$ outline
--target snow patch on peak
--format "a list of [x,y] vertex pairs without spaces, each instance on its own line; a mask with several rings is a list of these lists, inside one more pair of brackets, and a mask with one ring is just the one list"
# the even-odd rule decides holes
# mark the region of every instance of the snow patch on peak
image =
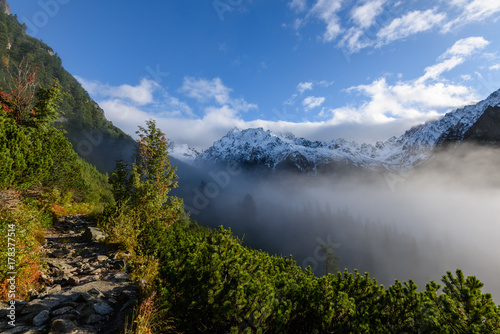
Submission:
[[170,156],[185,163],[192,165],[195,160],[200,154],[198,151],[190,147],[186,144],[177,144],[173,142],[171,142],[170,141],[168,150]]

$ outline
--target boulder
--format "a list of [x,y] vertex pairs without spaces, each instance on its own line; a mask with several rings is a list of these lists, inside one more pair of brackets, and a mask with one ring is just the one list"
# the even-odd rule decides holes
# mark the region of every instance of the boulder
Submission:
[[94,304],[94,308],[95,312],[101,315],[106,315],[112,312],[113,310],[113,308],[106,303],[105,302],[102,302]]
[[49,318],[49,314],[51,313],[47,310],[44,310],[42,311],[34,317],[32,321],[33,325],[37,327],[43,325]]
[[72,321],[63,319],[57,319],[52,322],[51,327],[51,332],[49,333],[70,333],[75,329],[75,325]]
[[82,237],[85,242],[99,242],[105,240],[106,236],[106,233],[99,229],[94,227],[87,227]]

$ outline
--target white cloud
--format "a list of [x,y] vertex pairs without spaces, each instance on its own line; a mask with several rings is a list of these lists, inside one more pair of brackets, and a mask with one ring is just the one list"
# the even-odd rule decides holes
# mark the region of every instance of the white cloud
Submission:
[[289,3],[289,7],[297,11],[297,12],[301,12],[305,10],[307,6],[306,0],[293,0]]
[[[367,85],[360,85],[349,88],[348,92],[357,92],[365,96],[368,100],[358,107],[344,107],[331,110],[333,116],[332,121],[340,123],[347,122],[357,122],[365,124],[381,124],[394,121],[399,119],[409,121],[422,122],[437,117],[441,112],[468,104],[478,100],[478,98],[473,88],[447,81],[441,78],[442,74],[453,69],[467,60],[471,55],[487,46],[489,42],[481,37],[472,37],[459,40],[438,58],[442,61],[434,65],[426,67],[422,76],[413,80],[402,81],[392,84],[388,83],[385,77],[380,78]],[[472,79],[470,75],[460,77],[464,80]]]
[[[290,0],[288,5],[297,16],[293,18],[294,23],[290,24],[298,31],[315,19],[318,19],[326,24],[322,34],[322,40],[326,43],[338,40],[337,46],[349,53],[355,53],[370,47],[380,48],[393,42],[413,36],[420,33],[439,30],[443,33],[449,33],[459,26],[482,21],[495,15],[499,20],[500,6],[500,0],[441,0],[433,5],[426,2],[412,1],[412,6],[403,6],[403,1],[375,0],[359,0],[355,1],[335,0],[311,0],[309,6],[307,0]],[[297,33],[299,38],[303,38],[301,34]],[[347,11],[347,15],[342,14]]]
[[417,80],[418,83],[422,83],[430,79],[434,80],[438,79],[441,74],[451,70],[465,61],[465,59],[460,57],[453,57],[435,65],[431,66],[425,68],[425,74]]
[[452,6],[461,7],[465,6],[469,1],[470,0],[448,0],[448,1]]
[[468,38],[462,39],[458,41],[443,54],[440,58],[445,58],[451,56],[469,56],[478,50],[482,49],[491,43],[482,37],[470,37]]
[[[416,81],[418,83],[422,83],[428,80],[435,80],[439,78],[442,73],[449,71],[461,64],[466,60],[466,57],[470,56],[477,51],[486,47],[490,42],[481,37],[470,37],[468,38],[461,39],[454,43],[454,45],[446,50],[438,59],[445,59],[445,60],[435,65],[427,67],[425,70],[425,74]],[[448,57],[452,58],[446,59]]]
[[184,114],[190,116],[194,116],[194,114],[192,111],[191,107],[186,103],[181,101],[177,98],[176,97],[168,96],[166,105],[167,109],[162,111],[163,113],[167,113],[169,115],[180,115]]
[[361,28],[365,29],[371,26],[375,23],[375,18],[383,12],[383,8],[387,1],[388,0],[372,0],[367,2],[360,6],[354,7],[351,11],[351,17],[354,22]]
[[374,45],[374,41],[370,39],[366,38],[365,32],[363,30],[356,27],[351,27],[348,31],[343,37],[341,41],[339,42],[339,46],[347,49],[350,53],[354,53],[358,52],[363,49]]
[[185,77],[180,91],[189,97],[197,100],[200,102],[208,102],[213,99],[219,104],[226,104],[230,100],[229,96],[232,89],[225,86],[220,78],[214,78],[213,80],[201,79],[190,77]]
[[138,86],[125,85],[117,86],[112,86],[94,81],[88,81],[78,76],[74,76],[90,94],[108,98],[121,98],[126,99],[138,105],[145,105],[153,102],[153,93],[159,89],[158,84],[152,80],[142,79]]
[[327,24],[326,29],[323,35],[323,42],[331,42],[341,33],[342,29],[340,25],[340,20],[337,14],[342,6],[342,0],[317,0],[317,1],[310,11],[308,15],[320,18],[322,20]]
[[455,19],[447,23],[443,28],[443,32],[450,32],[453,28],[473,22],[482,21],[500,12],[500,1],[496,0],[475,0],[471,1],[457,0],[452,0],[451,4],[462,9],[462,14]]
[[311,110],[320,106],[325,102],[325,98],[324,97],[320,97],[311,96],[307,97],[303,100],[302,104],[305,108],[307,111]]
[[175,97],[171,96],[159,85],[154,81],[145,79],[141,80],[138,86],[127,85],[113,86],[95,81],[90,81],[78,76],[75,76],[86,90],[108,108],[111,110],[118,110],[118,106],[123,108],[122,113],[127,113],[136,110],[140,107],[147,107],[152,112],[167,116],[178,115],[182,115],[192,117],[194,116],[193,112],[189,105]]
[[299,92],[301,94],[308,90],[312,90],[313,88],[313,83],[311,82],[302,82],[297,85],[297,89]]
[[492,66],[488,69],[493,70],[500,70],[500,64],[497,64]]
[[214,101],[220,105],[229,105],[239,111],[245,112],[251,109],[257,108],[257,105],[248,103],[242,98],[231,98],[230,96],[232,89],[225,86],[220,78],[216,78],[209,80],[201,78],[185,77],[182,86],[179,91],[183,93],[187,96],[196,100],[201,103],[206,103]]
[[349,91],[356,91],[367,97],[367,101],[357,108],[343,108],[332,110],[334,115],[333,120],[340,122],[358,122],[366,124],[381,124],[397,120],[412,121],[416,123],[422,123],[428,120],[435,119],[440,115],[440,111],[453,108],[457,108],[470,103],[476,99],[475,93],[468,87],[458,85],[439,83],[435,83],[427,85],[415,81],[403,82],[399,82],[395,84],[388,84],[385,78],[380,78],[367,85],[362,85],[351,87]]
[[377,34],[378,42],[376,47],[379,47],[397,40],[405,38],[418,33],[427,31],[443,23],[446,18],[446,15],[442,13],[436,13],[435,9],[423,11],[416,10],[406,14],[399,18],[394,19],[390,24],[380,29]]

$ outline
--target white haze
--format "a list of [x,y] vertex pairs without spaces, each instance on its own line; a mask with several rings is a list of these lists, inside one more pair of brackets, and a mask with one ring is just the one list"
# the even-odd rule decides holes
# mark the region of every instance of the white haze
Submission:
[[[329,175],[303,176],[296,175],[246,179],[233,177],[231,185],[212,200],[206,215],[192,215],[203,223],[206,216],[217,217],[211,224],[232,227],[236,234],[245,234],[250,245],[286,255],[293,254],[299,265],[309,265],[304,259],[314,258],[318,239],[341,243],[338,252],[344,260],[339,267],[368,271],[381,283],[392,284],[394,279],[407,280],[413,277],[422,290],[430,279],[438,281],[448,270],[453,272],[458,268],[464,270],[465,274],[477,276],[485,284],[484,291],[493,293],[495,300],[500,302],[500,239],[500,151],[463,145],[458,151],[438,154],[429,162],[409,173],[378,175],[357,173],[342,177]],[[248,208],[244,198],[250,194],[255,203],[255,219],[248,221]],[[368,241],[371,250],[354,255]],[[331,220],[325,220],[325,210],[334,211]],[[318,265],[317,273],[321,274],[321,259],[317,259]]]

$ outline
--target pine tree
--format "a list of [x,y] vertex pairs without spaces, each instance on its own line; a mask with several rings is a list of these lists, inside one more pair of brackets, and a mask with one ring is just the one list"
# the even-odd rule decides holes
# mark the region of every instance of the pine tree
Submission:
[[340,261],[340,256],[339,258],[333,249],[337,246],[333,243],[328,244],[324,243],[326,244],[321,244],[321,252],[326,255],[324,256],[326,257],[325,262],[325,272],[327,275],[331,273],[336,274],[340,269],[338,265],[337,266],[337,261]]
[[131,196],[130,173],[128,165],[125,161],[121,159],[116,161],[115,171],[113,171],[109,182],[112,186],[113,191],[113,195],[117,205],[120,207],[129,200]]
[[120,207],[126,202],[127,207],[135,212],[141,224],[141,228],[149,232],[168,227],[177,219],[182,211],[183,205],[182,199],[167,194],[178,185],[175,172],[176,168],[170,164],[168,153],[168,142],[165,136],[152,120],[148,120],[145,127],[140,126],[137,132],[139,136],[136,160],[132,165],[130,172],[126,163],[118,160],[115,169],[112,175],[111,182],[115,199]]

